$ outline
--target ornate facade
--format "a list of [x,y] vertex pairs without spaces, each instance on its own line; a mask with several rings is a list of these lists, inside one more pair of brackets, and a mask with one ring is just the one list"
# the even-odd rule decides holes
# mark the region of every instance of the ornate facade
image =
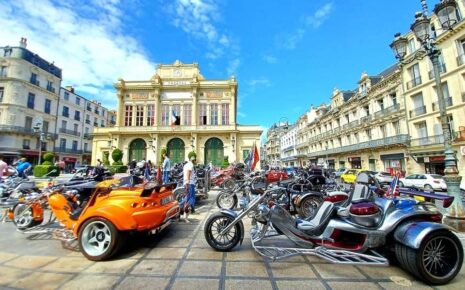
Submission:
[[237,91],[238,85],[235,77],[225,80],[205,80],[201,74],[197,64],[185,64],[177,61],[173,64],[165,65],[158,65],[155,75],[150,80],[134,81],[126,81],[120,78],[116,84],[118,102],[116,126],[112,128],[99,128],[93,132],[93,149],[92,162],[103,158],[103,152],[109,152],[118,147],[124,152],[123,159],[124,164],[133,159],[140,160],[145,159],[157,163],[161,160],[160,153],[162,148],[166,148],[169,152],[172,163],[181,162],[187,159],[188,153],[193,150],[197,155],[197,162],[201,163],[219,165],[226,156],[230,162],[242,162],[246,157],[255,144],[260,149],[260,136],[263,130],[258,126],[248,126],[238,125],[236,121],[237,107]]

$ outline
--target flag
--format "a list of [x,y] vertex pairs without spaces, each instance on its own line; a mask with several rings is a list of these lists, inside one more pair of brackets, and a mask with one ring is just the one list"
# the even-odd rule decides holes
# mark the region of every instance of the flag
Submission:
[[178,116],[176,116],[176,114],[175,110],[172,110],[172,121],[171,126],[172,126],[180,125],[180,117]]
[[252,156],[251,167],[252,172],[255,168],[255,167],[259,160],[259,153],[255,142],[254,145],[253,152]]
[[399,190],[398,181],[399,177],[396,175],[391,182],[388,189],[387,188],[386,196],[393,197],[398,196],[399,194]]
[[158,166],[157,173],[157,177],[156,175],[157,179],[157,182],[161,184],[162,184],[162,174],[160,166]]

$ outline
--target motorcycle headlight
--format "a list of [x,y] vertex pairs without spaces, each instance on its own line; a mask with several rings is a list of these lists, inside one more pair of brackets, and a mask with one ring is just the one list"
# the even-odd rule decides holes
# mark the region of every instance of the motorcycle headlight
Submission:
[[255,219],[260,222],[265,223],[268,219],[269,213],[270,215],[270,210],[268,206],[263,204],[261,205],[259,205],[256,212]]

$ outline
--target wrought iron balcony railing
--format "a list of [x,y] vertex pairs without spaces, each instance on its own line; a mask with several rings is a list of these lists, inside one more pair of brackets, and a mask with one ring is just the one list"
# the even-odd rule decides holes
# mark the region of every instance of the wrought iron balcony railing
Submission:
[[407,89],[411,89],[421,84],[422,82],[421,77],[419,76],[415,78],[414,78],[410,81],[406,83]]
[[410,118],[418,116],[425,114],[426,114],[426,106],[422,105],[424,106],[421,106],[409,111],[409,114]]

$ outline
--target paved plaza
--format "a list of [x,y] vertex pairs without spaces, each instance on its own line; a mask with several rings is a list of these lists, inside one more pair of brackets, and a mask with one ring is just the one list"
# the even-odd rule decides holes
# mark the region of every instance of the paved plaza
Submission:
[[[203,233],[203,225],[209,214],[217,210],[212,193],[209,200],[200,204],[195,215],[190,216],[189,222],[182,220],[158,236],[149,238],[134,237],[124,251],[110,262],[93,262],[88,260],[79,252],[63,248],[60,241],[54,240],[47,235],[27,236],[16,231],[12,223],[0,224],[0,289],[180,289],[222,290],[227,289],[349,289],[431,289],[397,267],[393,266],[386,267],[346,266],[327,263],[320,259],[308,256],[299,256],[278,262],[266,261],[253,251],[247,231],[244,243],[231,252],[223,253],[212,250],[205,241]],[[453,282],[437,289],[465,289],[465,266]]]

